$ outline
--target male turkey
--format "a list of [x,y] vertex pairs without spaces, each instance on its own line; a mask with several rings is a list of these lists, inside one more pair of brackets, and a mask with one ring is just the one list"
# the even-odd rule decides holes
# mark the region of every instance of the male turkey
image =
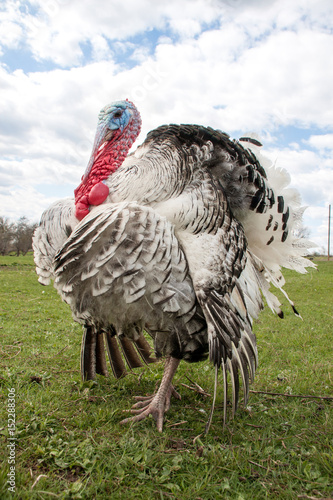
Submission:
[[[81,373],[82,379],[95,379],[96,373],[107,376],[108,372],[105,360],[104,337],[106,341],[106,345],[113,373],[117,379],[127,374],[126,363],[130,369],[142,366],[141,360],[145,363],[151,363],[155,361],[151,356],[151,349],[143,334],[135,342],[131,342],[125,337],[117,337],[111,325],[106,331],[101,330],[97,331],[86,324],[83,333],[81,356]],[[54,258],[81,219],[89,212],[87,208],[87,197],[83,194],[75,205],[73,198],[67,198],[53,203],[42,215],[40,223],[34,234],[33,241],[34,258],[39,282],[43,285],[49,285],[54,277]],[[95,157],[98,153],[99,139],[106,132],[105,125],[105,117],[113,116],[115,131],[114,140],[115,144],[111,151],[112,157],[112,168],[116,168],[124,159],[127,153],[140,131],[141,121],[138,111],[128,102],[119,102],[106,107],[107,112],[101,112],[93,150],[85,174],[82,179],[90,172],[89,181],[84,185],[85,191],[92,190],[91,200],[96,192],[100,203],[101,197],[99,190],[103,190],[104,186],[101,182],[106,176],[99,170],[95,176],[96,163],[91,173]],[[118,140],[121,130],[125,131]]]
[[[89,335],[89,342],[83,341],[83,358],[89,359],[88,377],[94,375],[94,366],[105,363],[103,353],[93,344],[102,331],[107,332],[111,366],[117,366],[111,341],[112,335],[140,343],[143,328],[153,337],[156,356],[166,356],[165,370],[160,387],[155,396],[141,399],[133,408],[134,416],[124,421],[140,420],[150,414],[156,419],[158,430],[162,430],[164,412],[174,391],[171,382],[180,360],[199,361],[208,354],[215,367],[215,381],[218,370],[222,366],[224,385],[224,421],[226,417],[227,369],[230,374],[233,398],[233,414],[237,407],[239,389],[238,370],[241,374],[245,404],[248,398],[249,380],[253,379],[257,363],[256,339],[252,331],[252,321],[263,307],[261,291],[272,310],[282,316],[279,301],[269,290],[270,283],[281,289],[285,283],[279,267],[283,266],[302,272],[313,263],[302,257],[306,244],[294,238],[293,231],[301,217],[298,194],[285,188],[289,181],[286,173],[271,166],[265,171],[259,149],[261,144],[249,136],[234,142],[223,132],[195,125],[169,125],[160,127],[149,133],[144,143],[131,155],[125,157],[139,130],[141,121],[135,106],[126,100],[104,107],[101,112],[92,155],[81,183],[75,191],[75,204],[66,201],[68,226],[63,235],[63,244],[56,256],[53,248],[47,265],[40,258],[40,240],[45,221],[34,239],[37,270],[40,275],[55,276],[55,285],[63,299],[70,305],[75,320],[83,324]],[[75,216],[82,221],[76,225]]]

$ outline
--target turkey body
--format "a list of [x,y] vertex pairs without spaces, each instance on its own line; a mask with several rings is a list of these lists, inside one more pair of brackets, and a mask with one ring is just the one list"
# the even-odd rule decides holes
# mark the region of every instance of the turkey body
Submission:
[[[107,330],[112,324],[119,336],[124,336],[132,340],[138,340],[144,328],[154,339],[156,356],[171,356],[192,361],[203,359],[208,353],[206,324],[202,312],[195,295],[186,259],[177,239],[171,224],[149,207],[140,206],[132,202],[128,203],[107,204],[92,211],[76,229],[55,259],[55,285],[72,310],[76,321],[94,327],[98,330]],[[81,255],[78,273],[77,255]]]
[[[236,411],[239,395],[239,372],[243,383],[244,403],[248,400],[249,382],[253,379],[257,363],[256,337],[252,332],[252,323],[263,307],[262,294],[273,311],[282,316],[279,302],[269,289],[271,283],[282,290],[284,280],[280,269],[282,265],[302,273],[311,262],[303,258],[306,246],[294,238],[293,230],[301,218],[298,195],[287,188],[288,178],[285,173],[272,167],[265,171],[259,150],[260,144],[245,137],[241,144],[220,131],[193,125],[169,125],[160,127],[149,133],[144,143],[103,180],[108,196],[102,204],[86,208],[89,195],[81,197],[86,215],[80,222],[67,225],[66,239],[47,263],[48,270],[39,271],[40,280],[55,277],[55,286],[63,299],[70,305],[74,319],[83,324],[92,339],[100,339],[100,332],[108,332],[107,342],[110,362],[117,374],[116,345],[110,340],[115,337],[139,343],[144,329],[153,337],[155,354],[166,357],[166,367],[159,391],[149,399],[142,398],[134,407],[132,421],[140,420],[150,414],[156,419],[158,429],[162,431],[164,411],[169,407],[171,393],[177,396],[172,386],[172,379],[180,360],[199,361],[208,355],[215,368],[215,390],[218,370],[222,367],[224,392],[224,422],[227,409],[227,371],[230,377],[232,389],[232,411]],[[36,247],[44,246],[47,256],[49,242],[53,240],[48,236],[46,244],[40,245],[36,237]],[[102,370],[89,370],[87,376],[91,379],[95,372],[106,373],[105,365]],[[72,219],[74,204],[67,211],[68,218]],[[98,364],[95,357],[89,364]],[[84,337],[83,348],[89,344]],[[255,152],[248,148],[249,140]]]

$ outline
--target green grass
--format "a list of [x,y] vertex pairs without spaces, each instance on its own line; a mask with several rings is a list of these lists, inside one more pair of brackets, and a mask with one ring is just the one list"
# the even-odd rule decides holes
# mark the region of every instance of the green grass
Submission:
[[[224,431],[222,424],[222,399],[219,395],[210,434],[203,435],[212,400],[182,385],[191,386],[188,377],[212,394],[214,372],[208,362],[191,365],[182,362],[175,378],[175,384],[182,395],[182,401],[174,400],[165,420],[164,432],[159,435],[151,419],[132,425],[119,425],[120,421],[133,402],[132,396],[151,392],[161,377],[163,366],[159,364],[140,369],[121,380],[100,377],[94,382],[81,383],[79,369],[81,327],[73,322],[68,306],[64,305],[52,287],[38,285],[31,254],[24,257],[0,257],[0,333],[1,337],[0,358],[1,415],[0,422],[0,458],[3,465],[0,474],[0,499],[31,499],[199,499],[263,499],[332,498],[333,461],[332,400],[311,398],[304,396],[332,396],[332,353],[333,315],[332,262],[318,262],[318,271],[312,270],[305,276],[286,271],[287,288],[304,320],[295,317],[288,306],[284,305],[285,319],[281,320],[265,309],[254,327],[258,338],[259,368],[251,390],[303,396],[299,397],[276,396],[252,392],[246,410],[241,405],[234,420],[230,419]],[[8,392],[12,387],[16,391],[16,493],[8,492],[6,483],[8,470],[9,442],[6,407]]]

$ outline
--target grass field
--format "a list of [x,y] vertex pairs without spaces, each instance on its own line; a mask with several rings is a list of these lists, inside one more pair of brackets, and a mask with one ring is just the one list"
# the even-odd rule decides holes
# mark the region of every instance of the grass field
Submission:
[[[333,303],[333,262],[318,262],[318,271],[312,270],[305,276],[286,271],[287,284],[285,288],[295,302],[304,320],[295,317],[288,306],[284,305],[285,319],[281,320],[266,309],[255,324],[259,353],[259,367],[247,408],[241,405],[234,420],[230,418],[224,431],[222,424],[222,397],[218,399],[210,432],[206,437],[203,433],[211,405],[211,397],[201,395],[192,388],[194,381],[211,394],[213,387],[213,370],[208,362],[191,365],[182,362],[174,382],[182,397],[182,401],[174,400],[165,420],[164,432],[159,435],[151,418],[133,425],[119,425],[124,413],[133,403],[132,396],[151,392],[161,377],[163,367],[161,363],[140,369],[121,380],[100,377],[94,382],[81,383],[79,369],[81,327],[73,322],[68,306],[62,303],[53,288],[38,285],[31,256],[22,257],[0,257],[0,385],[1,389],[0,438],[0,499],[8,499],[191,499],[320,499],[333,497],[332,367]],[[15,391],[16,441],[12,440],[7,403]],[[8,491],[10,473],[15,474],[15,492]],[[10,472],[10,460],[16,463]]]

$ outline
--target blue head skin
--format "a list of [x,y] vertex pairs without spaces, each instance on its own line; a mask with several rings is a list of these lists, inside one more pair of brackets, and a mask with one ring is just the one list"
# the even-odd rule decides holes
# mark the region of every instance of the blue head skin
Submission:
[[98,128],[105,129],[105,127],[111,130],[115,130],[120,129],[122,132],[128,124],[132,117],[133,113],[133,105],[128,101],[117,101],[106,106],[100,111],[98,119]]
[[90,159],[83,177],[84,180],[88,177],[97,154],[103,144],[111,141],[115,131],[119,130],[121,134],[117,134],[117,140],[132,119],[135,111],[137,111],[133,104],[128,101],[117,101],[103,107],[99,114],[98,123],[93,148]]

